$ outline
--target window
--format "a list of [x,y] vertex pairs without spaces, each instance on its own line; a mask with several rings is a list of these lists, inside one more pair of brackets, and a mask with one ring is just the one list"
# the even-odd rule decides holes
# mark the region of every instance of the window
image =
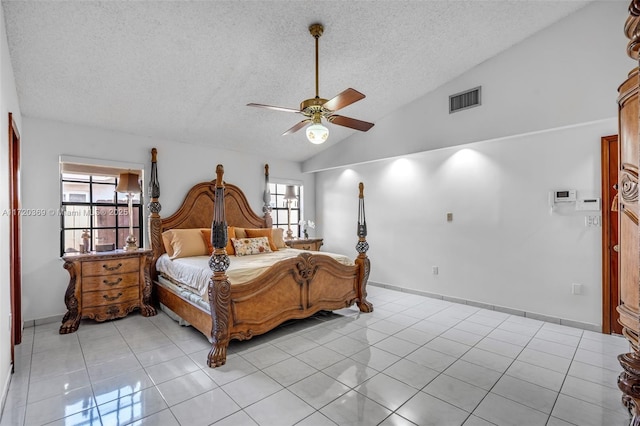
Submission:
[[127,194],[116,192],[118,177],[121,172],[137,173],[142,179],[142,169],[138,164],[136,169],[109,167],[98,165],[79,164],[67,162],[61,162],[61,203],[60,214],[61,236],[61,254],[78,252],[83,242],[83,234],[86,230],[90,237],[89,242],[90,250],[95,250],[97,244],[114,244],[114,248],[122,248],[129,233],[129,220],[133,221],[133,235],[137,238],[139,247],[143,245],[142,233],[143,213],[141,194],[133,194],[132,203],[132,217],[129,218]]
[[274,183],[270,183],[269,188],[271,195],[270,205],[272,209],[271,215],[273,222],[273,227],[278,228],[284,228],[286,237],[289,223],[288,216],[288,201],[284,198],[287,193],[287,188],[295,194],[295,199],[291,200],[290,222],[293,237],[299,237],[301,234],[299,223],[302,213],[302,207],[301,203],[303,192],[303,186],[297,185]]

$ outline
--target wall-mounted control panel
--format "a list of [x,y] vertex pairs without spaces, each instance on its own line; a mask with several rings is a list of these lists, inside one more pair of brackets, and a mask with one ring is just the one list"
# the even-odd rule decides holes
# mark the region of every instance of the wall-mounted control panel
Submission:
[[554,203],[565,202],[575,202],[577,198],[576,199],[577,191],[575,190],[557,190],[553,192],[553,195]]
[[594,212],[601,211],[602,206],[601,202],[601,198],[596,197],[590,198],[577,198],[577,191],[572,189],[564,189],[562,190],[557,190],[549,192],[549,199],[550,213],[553,214],[557,207],[562,212],[567,213],[571,210],[580,211],[587,211]]
[[576,201],[576,211],[601,211],[601,198],[587,198],[585,199],[580,199]]

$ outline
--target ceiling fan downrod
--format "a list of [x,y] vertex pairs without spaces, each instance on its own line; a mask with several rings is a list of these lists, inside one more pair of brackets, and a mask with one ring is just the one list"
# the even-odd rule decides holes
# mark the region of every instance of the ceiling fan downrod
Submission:
[[316,23],[309,27],[310,34],[315,38],[315,61],[316,65],[315,70],[315,80],[316,98],[319,98],[319,38],[323,33],[324,29],[322,24]]

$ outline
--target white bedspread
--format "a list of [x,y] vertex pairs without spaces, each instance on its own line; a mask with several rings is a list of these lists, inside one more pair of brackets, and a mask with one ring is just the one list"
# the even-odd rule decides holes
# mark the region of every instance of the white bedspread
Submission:
[[[171,260],[165,252],[158,260],[156,266],[158,272],[168,277],[173,281],[188,287],[194,292],[204,297],[207,291],[209,280],[212,276],[212,272],[208,265],[209,256],[199,256],[182,258]],[[303,250],[284,248],[275,252],[248,256],[230,256],[230,266],[227,271],[227,275],[231,284],[247,282],[255,278],[279,261],[294,257],[300,254]],[[314,252],[314,254],[326,255],[345,265],[354,265],[353,260],[343,255],[326,252]]]

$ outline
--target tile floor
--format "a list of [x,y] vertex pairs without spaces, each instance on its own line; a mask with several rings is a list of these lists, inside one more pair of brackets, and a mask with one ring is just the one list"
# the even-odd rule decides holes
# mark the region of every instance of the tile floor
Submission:
[[201,334],[188,327],[181,327],[163,313],[149,319],[135,313],[123,319],[104,323],[83,321],[77,333],[59,336],[57,323],[26,329],[23,343],[17,347],[16,369],[0,425],[234,425],[508,425],[529,426],[538,425],[626,425],[630,419],[621,404],[616,379],[620,369],[615,355],[628,350],[625,339],[377,287],[368,287],[376,312],[361,315],[353,308],[291,323],[249,341],[232,343],[226,366],[212,370],[205,365],[210,344]]

